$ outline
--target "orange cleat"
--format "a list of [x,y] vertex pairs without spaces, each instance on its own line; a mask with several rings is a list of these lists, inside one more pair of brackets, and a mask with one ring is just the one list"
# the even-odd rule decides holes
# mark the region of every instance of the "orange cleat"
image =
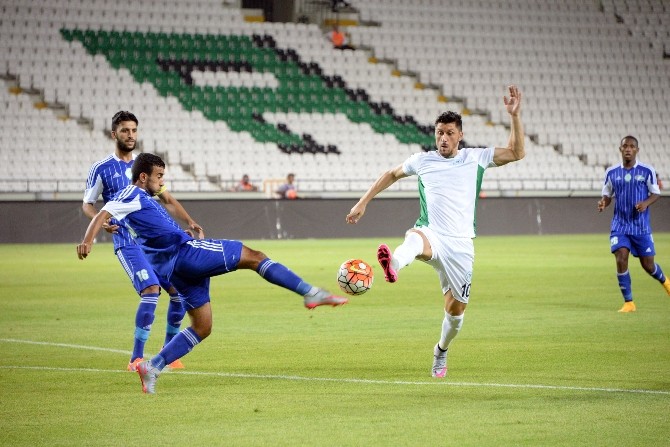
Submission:
[[140,357],[135,359],[128,363],[127,370],[133,372],[137,371],[137,365],[143,361],[144,359]]
[[669,296],[670,294],[670,278],[668,277],[666,277],[666,279],[664,283],[662,283],[662,284],[666,291]]
[[183,364],[179,358],[168,365],[169,368],[172,369],[183,369],[185,368]]
[[636,311],[636,307],[633,301],[627,301],[629,302],[625,302],[622,308],[618,310],[618,312],[623,313],[635,312]]

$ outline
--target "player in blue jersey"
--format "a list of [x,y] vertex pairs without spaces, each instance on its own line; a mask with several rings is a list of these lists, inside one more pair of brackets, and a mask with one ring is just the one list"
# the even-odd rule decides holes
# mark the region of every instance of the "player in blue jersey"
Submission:
[[164,164],[159,156],[143,153],[138,155],[132,168],[132,184],[121,191],[101,209],[89,225],[83,240],[77,247],[78,258],[83,259],[91,252],[93,240],[108,219],[113,217],[126,226],[144,252],[158,274],[166,277],[184,296],[183,300],[191,319],[191,326],[181,331],[155,356],[149,361],[141,362],[137,367],[144,393],[154,393],[156,381],[162,369],[168,364],[184,356],[211,333],[212,321],[209,287],[211,277],[242,269],[253,269],[267,281],[285,288],[303,296],[304,306],[310,309],[323,305],[339,306],[348,302],[346,298],[336,296],[307,283],[283,265],[273,261],[263,253],[245,246],[241,241],[218,239],[197,240],[181,230],[179,226],[153,198],[154,194],[163,188]]
[[512,85],[509,89],[509,98],[504,96],[503,101],[511,120],[511,131],[506,147],[459,148],[463,137],[461,116],[454,112],[444,112],[435,121],[435,142],[437,150],[413,154],[401,164],[386,171],[374,182],[346,217],[346,223],[355,224],[364,215],[367,205],[375,196],[403,178],[413,175],[418,176],[419,182],[420,216],[414,227],[406,232],[404,242],[392,252],[386,244],[379,245],[377,256],[387,282],[397,282],[399,271],[418,258],[432,266],[438,275],[444,299],[444,316],[440,337],[433,350],[432,377],[441,378],[447,374],[447,350],[461,328],[470,294],[474,260],[475,215],[482,179],[486,169],[521,160],[525,156],[524,133],[520,116],[521,110],[521,93],[517,87]]
[[613,218],[611,223],[610,244],[611,252],[615,255],[618,282],[625,303],[619,312],[625,313],[637,311],[633,298],[631,280],[628,267],[629,253],[638,258],[644,270],[663,285],[666,291],[670,296],[670,282],[654,259],[655,249],[650,222],[649,206],[656,202],[660,196],[660,190],[657,181],[656,172],[652,166],[637,161],[636,158],[639,151],[638,140],[630,135],[622,138],[619,149],[622,159],[622,164],[607,169],[601,198],[596,207],[600,213],[615,199]]
[[[135,372],[137,364],[143,360],[145,344],[149,336],[161,287],[169,293],[170,299],[168,306],[165,345],[178,333],[185,312],[181,298],[175,289],[166,280],[159,278],[145,258],[141,248],[135,243],[125,227],[112,219],[103,223],[103,228],[113,234],[114,251],[119,261],[131,280],[135,289],[140,296],[140,300],[135,319],[134,346],[127,369]],[[105,204],[119,191],[131,184],[131,170],[134,160],[133,150],[136,148],[138,120],[131,112],[121,111],[112,117],[111,135],[116,144],[115,152],[107,157],[93,164],[88,175],[82,208],[85,215],[92,219],[98,212],[95,203],[101,194]],[[204,237],[201,227],[189,216],[180,203],[165,190],[157,191],[158,198],[173,214],[186,223],[191,230],[196,232],[200,238]],[[169,366],[173,368],[183,368],[183,364],[179,360]]]

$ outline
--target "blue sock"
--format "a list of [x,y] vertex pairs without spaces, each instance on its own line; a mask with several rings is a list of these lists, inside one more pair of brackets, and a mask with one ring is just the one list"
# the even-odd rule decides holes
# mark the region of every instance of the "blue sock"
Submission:
[[190,326],[175,336],[160,352],[160,353],[151,359],[152,365],[161,370],[167,365],[189,353],[197,344],[201,342],[201,339]]
[[279,263],[277,263],[266,257],[258,266],[257,273],[263,277],[267,281],[271,283],[288,289],[302,296],[306,294],[312,289],[311,285],[306,283],[299,277],[285,266]]
[[133,350],[131,361],[144,357],[144,348],[145,344],[148,339],[153,321],[155,316],[155,310],[157,305],[159,293],[154,294],[141,295],[140,303],[137,310],[135,322],[135,334]]
[[172,339],[172,338],[178,334],[185,313],[185,309],[183,305],[181,295],[177,294],[175,295],[170,295],[170,300],[168,305],[166,333],[164,344],[163,346],[167,345]]
[[623,273],[617,273],[617,276],[621,292],[626,302],[633,301],[632,292],[631,280],[630,275],[628,270]]
[[660,266],[661,265],[655,264],[655,269],[653,273],[651,273],[651,276],[656,279],[662,283],[664,283],[666,279],[666,278]]

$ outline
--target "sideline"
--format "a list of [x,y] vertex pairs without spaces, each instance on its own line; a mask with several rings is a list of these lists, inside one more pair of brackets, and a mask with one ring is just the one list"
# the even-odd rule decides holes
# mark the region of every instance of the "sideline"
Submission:
[[[439,380],[425,381],[384,380],[349,378],[326,378],[285,375],[209,372],[185,371],[173,372],[171,373],[213,377],[278,380],[363,384],[382,385],[434,386],[474,387],[547,390],[613,393],[645,394],[652,395],[665,395],[670,396],[670,391],[661,390],[629,389],[598,387],[564,386],[558,385],[532,384],[479,383],[475,382],[452,382]],[[7,365],[0,365],[0,370],[7,370],[12,369],[63,372],[128,373],[126,370],[85,368],[69,368]],[[0,339],[0,342],[33,344],[68,348],[94,350],[124,354],[131,354],[128,351],[80,345],[12,339]]]

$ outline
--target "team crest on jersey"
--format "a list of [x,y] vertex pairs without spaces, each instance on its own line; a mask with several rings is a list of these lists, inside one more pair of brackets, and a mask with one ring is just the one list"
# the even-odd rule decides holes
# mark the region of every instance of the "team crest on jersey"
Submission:
[[128,179],[132,179],[132,170],[131,168],[127,168],[125,172],[125,174]]
[[630,182],[632,178],[631,174],[629,173],[628,173],[624,176],[624,180],[627,182]]

